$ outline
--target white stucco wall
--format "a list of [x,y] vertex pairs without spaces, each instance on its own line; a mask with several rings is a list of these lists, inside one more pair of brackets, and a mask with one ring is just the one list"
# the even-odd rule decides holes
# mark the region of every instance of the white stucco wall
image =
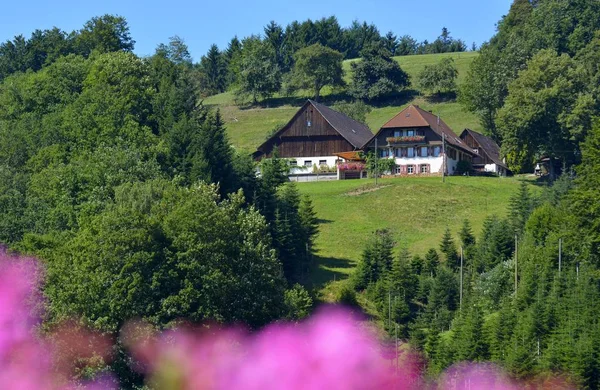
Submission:
[[[294,174],[301,173],[313,173],[313,165],[319,166],[319,160],[326,160],[326,165],[330,167],[336,167],[336,160],[341,158],[337,156],[319,156],[317,157],[303,157],[289,158],[289,160],[296,160],[298,168],[292,168],[290,173]],[[312,161],[312,166],[301,169],[305,164],[306,161]]]
[[484,169],[487,172],[491,172],[498,173],[497,166],[496,164],[485,164]]
[[[424,157],[411,157],[413,158],[405,157],[389,157],[394,158],[396,165],[415,165],[417,170],[420,164],[430,164],[430,173],[441,173],[442,169],[443,161],[443,157],[440,153],[440,156],[436,157],[432,156]],[[447,157],[448,173],[453,174],[456,167],[458,161]]]

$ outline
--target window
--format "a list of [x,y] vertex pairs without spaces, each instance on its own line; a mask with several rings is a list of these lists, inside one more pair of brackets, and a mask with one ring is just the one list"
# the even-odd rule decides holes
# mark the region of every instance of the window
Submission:
[[407,168],[407,173],[410,174],[414,174],[414,165],[408,165]]
[[395,156],[395,157],[399,157],[398,158],[402,157],[402,152],[401,154],[402,149],[401,148],[397,148],[394,150]]
[[427,164],[424,164],[420,165],[420,173],[428,173],[428,166]]
[[422,146],[420,149],[421,154],[420,152],[421,157],[427,157],[428,155],[428,147],[426,146]]
[[440,154],[441,150],[440,146],[435,146],[433,151],[433,155],[436,157],[438,157]]
[[401,135],[401,131],[399,130],[395,130],[394,133],[394,137],[400,137]]
[[400,165],[396,165],[395,169],[395,173],[397,174],[401,174],[402,172],[401,166]]
[[389,149],[382,149],[380,155],[380,157],[388,157],[389,155]]
[[305,160],[304,162],[304,166],[306,167],[310,167],[314,164],[312,164],[312,160]]
[[290,166],[297,166],[297,160],[290,160]]
[[407,132],[407,136],[413,136],[415,135],[415,131],[413,130],[408,130]]
[[326,167],[327,163],[327,160],[319,160],[319,166],[323,166],[325,165]]
[[407,157],[414,157],[415,152],[414,147],[408,147],[407,150]]

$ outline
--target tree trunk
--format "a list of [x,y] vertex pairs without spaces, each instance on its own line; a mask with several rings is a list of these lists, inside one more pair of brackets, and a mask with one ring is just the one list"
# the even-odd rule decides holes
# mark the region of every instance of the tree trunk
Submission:
[[315,101],[319,101],[318,100],[320,96],[320,92],[321,86],[320,87],[318,83],[315,83],[314,90],[315,90],[314,99]]

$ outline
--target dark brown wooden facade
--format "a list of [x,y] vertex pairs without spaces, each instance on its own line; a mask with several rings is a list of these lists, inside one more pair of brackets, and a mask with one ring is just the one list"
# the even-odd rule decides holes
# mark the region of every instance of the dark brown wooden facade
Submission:
[[287,124],[258,148],[254,155],[256,159],[272,157],[273,149],[277,147],[279,157],[284,158],[332,156],[338,153],[356,151],[372,136],[370,130],[365,126],[327,107],[309,100],[302,107]]
[[311,104],[307,104],[295,115],[291,122],[286,125],[279,133],[276,137],[271,138],[268,142],[262,145],[258,150],[264,153],[261,157],[271,157],[273,148],[277,146],[279,157],[283,158],[329,156],[339,152],[346,152],[356,150],[353,146],[333,128],[327,121]]
[[474,137],[470,133],[466,132],[463,134],[461,134],[461,139],[472,149],[477,151],[477,155],[473,159],[473,164],[476,165],[494,164],[495,162],[490,158],[486,152],[480,145]]

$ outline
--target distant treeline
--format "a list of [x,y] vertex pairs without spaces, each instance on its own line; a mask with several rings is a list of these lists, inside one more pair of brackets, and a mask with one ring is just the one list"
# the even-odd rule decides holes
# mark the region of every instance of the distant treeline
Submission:
[[[284,27],[271,20],[262,33],[243,38],[233,37],[226,48],[222,51],[214,43],[195,65],[183,39],[177,36],[172,37],[168,45],[162,44],[158,46],[157,51],[167,53],[174,62],[187,64],[197,71],[198,86],[204,96],[222,92],[238,84],[242,70],[241,61],[247,51],[255,50],[257,41],[265,44],[272,53],[279,72],[285,74],[291,71],[295,62],[295,54],[301,49],[318,44],[341,53],[344,59],[359,58],[364,49],[375,44],[384,46],[389,53],[394,56],[465,51],[467,47],[463,40],[451,38],[449,30],[444,27],[439,37],[430,42],[426,40],[419,42],[409,35],[397,36],[391,31],[383,36],[375,25],[364,22],[355,21],[348,27],[341,27],[335,16],[317,20],[295,21]],[[93,51],[106,52],[119,50],[132,51],[135,43],[129,34],[129,30],[125,19],[118,16],[107,15],[100,17],[94,17],[79,30],[67,32],[57,28],[34,31],[29,39],[21,35],[0,44],[0,80],[15,72],[36,71],[65,55],[74,54],[88,57]]]
[[[263,33],[240,39],[236,36],[231,39],[226,49],[221,52],[214,43],[202,58],[199,65],[209,80],[209,84],[205,90],[207,94],[226,91],[227,87],[234,83],[239,70],[236,66],[235,56],[242,56],[245,49],[252,41],[260,40],[268,45],[276,57],[276,62],[283,74],[292,70],[295,60],[294,56],[300,50],[315,44],[319,44],[341,53],[344,59],[360,58],[363,50],[370,46],[382,44],[394,56],[467,51],[467,46],[463,40],[452,38],[447,28],[443,27],[440,36],[431,42],[427,40],[419,42],[409,35],[399,37],[390,31],[383,36],[374,24],[362,23],[356,20],[347,28],[341,27],[335,15],[314,21],[310,19],[302,22],[294,21],[284,27],[272,21],[264,27]],[[215,67],[221,67],[219,74],[226,75],[220,83],[211,83],[215,78]]]

